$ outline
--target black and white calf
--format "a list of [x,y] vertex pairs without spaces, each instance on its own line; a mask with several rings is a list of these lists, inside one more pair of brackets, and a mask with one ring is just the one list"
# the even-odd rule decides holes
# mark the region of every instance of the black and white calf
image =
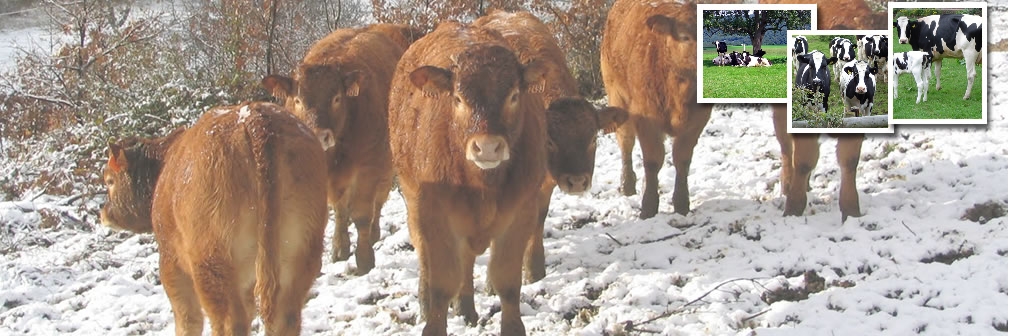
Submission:
[[834,76],[837,77],[842,65],[856,59],[855,47],[849,39],[840,37],[834,37],[831,41],[829,45],[831,57],[837,58],[837,61],[834,66]]
[[742,55],[741,62],[742,66],[750,67],[763,66],[767,67],[771,66],[770,60],[761,57],[767,53],[761,49],[759,49],[751,56],[748,52],[744,51]]
[[[811,105],[815,104],[820,106],[821,111],[826,111],[831,83],[831,78],[828,66],[837,62],[837,57],[832,57],[828,58],[821,52],[816,49],[804,55],[800,55],[796,57],[799,64],[794,83],[794,86],[805,89],[810,91],[810,95],[802,99]],[[813,92],[819,92],[823,93],[822,102],[816,102],[811,100]]]
[[953,58],[964,59],[966,63],[967,82],[966,91],[963,99],[969,99],[976,75],[975,63],[980,61],[982,47],[984,42],[982,38],[983,22],[981,16],[956,14],[944,14],[927,16],[913,21],[903,16],[899,17],[893,24],[898,30],[898,43],[903,44],[910,44],[913,51],[930,51],[933,57],[933,65],[936,82],[936,91],[941,89],[940,77],[943,58]]
[[794,36],[792,44],[792,48],[791,53],[793,64],[793,72],[797,72],[798,66],[798,60],[795,58],[800,55],[805,55],[808,51],[808,43],[807,39],[803,36]]
[[855,60],[842,65],[839,81],[842,97],[846,112],[856,108],[856,116],[870,116],[874,98],[877,68],[876,66],[870,66],[868,62]]
[[908,51],[910,52],[895,53],[890,65],[894,73],[894,77],[892,79],[890,92],[896,100],[898,97],[898,81],[901,74],[909,73],[913,75],[917,86],[917,93],[916,104],[927,100],[927,93],[929,82],[929,68],[932,61],[932,56],[930,53],[921,51]]

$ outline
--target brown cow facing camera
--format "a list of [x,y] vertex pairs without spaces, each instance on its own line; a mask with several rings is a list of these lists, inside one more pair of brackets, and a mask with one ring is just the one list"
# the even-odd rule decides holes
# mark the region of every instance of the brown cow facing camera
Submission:
[[559,47],[556,39],[545,24],[529,12],[512,13],[495,10],[488,15],[477,19],[472,25],[495,30],[503,36],[523,64],[536,60],[541,60],[546,70],[545,90],[541,96],[546,112],[547,130],[548,174],[541,187],[537,225],[532,238],[527,245],[525,259],[525,280],[530,283],[542,279],[545,275],[543,240],[544,223],[547,215],[552,194],[556,185],[564,193],[581,195],[590,189],[595,165],[596,134],[601,130],[611,132],[628,118],[625,109],[613,107],[598,109],[579,95],[576,81],[568,68],[564,54]]
[[329,169],[328,201],[335,213],[336,228],[332,242],[332,262],[347,260],[350,255],[350,241],[348,227],[352,220],[356,226],[358,234],[356,254],[357,274],[367,274],[375,265],[373,245],[379,238],[381,210],[391,190],[393,174],[387,127],[388,96],[393,73],[399,58],[418,33],[407,26],[380,24],[358,29],[342,29],[335,31],[313,45],[295,71],[293,78],[276,75],[267,76],[262,82],[263,86],[277,97],[284,100],[288,108],[317,133],[327,150]]
[[448,21],[410,46],[398,64],[390,100],[389,123],[392,152],[401,187],[407,206],[410,237],[418,256],[420,269],[419,296],[422,318],[427,319],[423,335],[446,335],[448,307],[464,285],[465,274],[472,274],[475,257],[491,247],[488,279],[501,301],[501,335],[525,335],[525,329],[519,312],[523,250],[535,227],[538,190],[546,174],[546,130],[542,99],[532,92],[542,90],[545,78],[543,66],[538,60],[523,65],[498,32]]
[[104,171],[104,180],[108,188],[108,201],[101,210],[101,222],[108,227],[144,233],[153,231],[158,245],[160,278],[173,309],[177,335],[202,335],[204,312],[209,315],[214,335],[247,335],[257,308],[263,319],[267,335],[297,335],[301,327],[301,314],[308,292],[320,270],[326,221],[324,153],[315,135],[281,107],[270,103],[251,103],[245,105],[221,107],[208,111],[189,130],[178,130],[163,138],[151,139],[127,139],[110,145],[110,157]]

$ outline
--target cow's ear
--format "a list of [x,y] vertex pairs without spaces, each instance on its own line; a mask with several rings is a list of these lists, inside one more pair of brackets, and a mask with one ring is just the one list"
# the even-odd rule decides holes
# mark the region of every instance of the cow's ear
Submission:
[[422,66],[411,72],[409,76],[412,84],[423,91],[425,95],[431,97],[439,95],[447,95],[451,93],[452,89],[452,80],[453,74],[448,70],[433,66]]
[[128,168],[129,164],[123,147],[116,143],[109,143],[109,155],[108,166],[114,173],[118,173],[123,170]]
[[275,97],[279,99],[283,100],[292,95],[294,83],[293,79],[285,76],[277,75],[269,75],[261,80],[261,85]]
[[893,22],[892,24],[894,28],[898,28],[899,30],[899,26],[898,22]]
[[869,73],[873,74],[873,75],[877,74],[878,70],[878,67],[870,67],[872,68],[868,68]]
[[830,57],[828,60],[828,64],[835,64],[838,60],[838,58],[836,57]]
[[612,133],[620,126],[629,119],[629,114],[627,110],[619,107],[610,106],[605,108],[604,108],[598,112],[598,119],[599,121],[598,125],[604,134]]
[[810,55],[808,54],[804,54],[806,55],[801,55],[797,56],[797,60],[801,63],[810,63]]
[[525,65],[523,69],[522,80],[522,88],[528,92],[537,93],[542,93],[545,89],[546,78],[548,73],[548,65],[544,62],[538,59],[534,59]]
[[356,70],[344,74],[343,82],[345,90],[345,95],[351,97],[355,97],[359,95],[360,91],[360,87],[365,77],[364,73],[360,71]]
[[851,75],[854,69],[853,67],[844,67],[843,71],[847,74]]

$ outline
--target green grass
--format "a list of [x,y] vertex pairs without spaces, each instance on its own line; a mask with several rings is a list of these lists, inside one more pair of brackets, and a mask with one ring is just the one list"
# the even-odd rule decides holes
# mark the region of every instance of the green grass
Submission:
[[[703,80],[703,98],[787,98],[787,65],[788,49],[783,45],[763,45],[762,49],[766,51],[765,57],[772,63],[772,67],[747,67],[715,66],[712,61],[718,54],[713,46],[703,48],[703,64],[701,68]],[[729,54],[733,51],[742,52],[742,46],[728,46]],[[752,48],[748,48],[747,51],[753,52]]]
[[[915,104],[917,93],[916,83],[910,74],[902,75],[898,83],[899,96],[894,101],[894,119],[982,119],[982,92],[984,73],[984,68],[980,65],[975,65],[976,74],[975,81],[969,100],[962,100],[963,96],[966,91],[966,67],[960,63],[960,59],[944,59],[941,71],[942,89],[937,91],[935,87],[934,70],[929,70],[931,74],[928,90],[928,100],[919,104]],[[912,50],[909,44],[894,44],[894,53]]]
[[[841,91],[839,83],[839,76],[835,76],[833,72],[833,65],[829,65],[828,69],[831,73],[831,90],[828,99],[828,115],[842,115],[845,117],[855,117],[855,112],[844,111],[844,105],[841,99]],[[881,76],[877,75],[876,89],[874,97],[874,104],[871,115],[886,115],[888,112],[888,104],[889,84]],[[818,50],[823,53],[826,57],[830,58],[829,47],[829,41],[836,35],[831,35],[815,36],[807,35],[810,50]],[[854,35],[849,36],[841,35],[839,36],[847,38],[854,43],[857,41]],[[787,69],[789,74],[794,79],[794,74],[792,74],[792,69]],[[794,99],[793,105],[797,103]]]

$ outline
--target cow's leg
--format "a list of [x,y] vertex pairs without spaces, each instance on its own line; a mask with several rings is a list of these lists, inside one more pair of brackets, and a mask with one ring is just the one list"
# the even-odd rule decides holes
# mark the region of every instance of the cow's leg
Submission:
[[159,262],[160,278],[171,305],[175,321],[175,335],[180,336],[201,336],[204,324],[204,316],[191,277],[177,264],[178,260],[168,255],[172,254],[164,250],[163,245]]
[[379,183],[364,184],[362,188],[356,188],[353,199],[350,202],[351,216],[357,230],[357,245],[355,251],[355,259],[357,263],[357,267],[356,274],[361,275],[367,274],[375,265],[375,258],[373,245],[378,238],[373,236],[375,234],[375,230],[379,225],[381,207],[384,202],[385,197],[378,195],[381,193],[388,194],[388,189],[382,190],[378,189]]
[[976,74],[976,70],[975,63],[980,55],[972,50],[964,53],[965,64],[967,77],[967,85],[965,94],[963,98],[964,100],[968,100],[970,98],[972,89],[975,80]]
[[463,269],[455,238],[444,236],[448,231],[449,226],[444,217],[434,213],[441,211],[434,203],[424,199],[417,199],[412,204],[408,203],[408,222],[411,232],[411,240],[417,253],[420,268],[419,293],[421,308],[421,319],[427,320],[422,335],[429,336],[447,335],[447,314],[450,303],[458,293],[463,282]]
[[554,185],[553,183],[545,183],[539,193],[539,208],[536,225],[531,234],[525,250],[524,259],[525,277],[524,279],[526,283],[532,283],[540,280],[545,277],[545,254],[543,244],[545,224],[545,220],[547,216]]
[[934,60],[932,64],[936,81],[936,91],[941,90],[940,76],[941,74],[942,59],[940,58],[941,59]]
[[331,262],[344,261],[350,258],[350,242],[348,228],[350,224],[350,211],[343,200],[338,200],[334,201],[332,197],[330,204],[335,216],[335,224],[334,233],[332,241],[332,249]]
[[860,158],[860,151],[864,136],[861,134],[838,135],[837,151],[836,154],[841,171],[841,175],[840,198],[839,202],[841,209],[843,222],[849,217],[857,217],[861,216],[858,193],[855,180],[856,178],[857,168]]
[[[647,122],[642,122],[637,124],[638,142],[640,143],[643,157],[645,174],[644,189],[642,195],[640,219],[649,218],[656,216],[658,209],[658,174],[664,164],[665,154],[665,150],[663,142],[666,136],[658,126]],[[678,185],[674,191],[674,195],[681,190]],[[677,177],[677,184],[679,184],[679,178]],[[676,143],[681,142],[677,138]],[[677,170],[677,176],[681,173]],[[684,214],[688,210],[683,210]]]
[[927,101],[927,94],[929,85],[929,81],[930,73],[928,69],[924,69],[921,71],[921,75],[923,78],[923,83],[921,86],[921,90],[923,93],[923,97],[922,101]]
[[787,133],[787,127],[788,117],[786,104],[771,104],[774,129],[776,138],[778,140],[781,152],[781,171],[780,175],[781,191],[782,195],[786,195],[790,188],[793,171],[793,151],[792,136]]
[[685,128],[674,140],[672,148],[672,152],[673,164],[675,168],[675,182],[672,201],[674,207],[674,211],[682,215],[686,215],[690,210],[690,196],[688,184],[688,176],[694,150],[697,143],[698,139],[709,119],[713,104],[703,104],[696,107],[694,111],[689,112],[689,120]]
[[810,174],[815,167],[819,156],[818,134],[792,134],[793,148],[793,173],[789,189],[786,193],[785,216],[801,216],[806,206],[807,196]]
[[476,255],[464,250],[465,255],[461,261],[463,269],[463,275],[464,281],[455,300],[451,302],[454,313],[458,316],[463,316],[466,324],[474,327],[478,321],[478,315],[475,309],[474,296],[474,267]]
[[922,71],[912,71],[913,76],[916,84],[917,89],[916,104],[919,104],[922,100],[923,96],[923,92],[927,92],[928,86],[927,79],[922,77],[927,77],[927,69]]
[[[892,81],[889,82],[890,92],[894,99],[898,98],[899,75],[895,75]],[[917,80],[916,78],[916,82],[918,82]],[[917,76],[914,77],[917,78]]]
[[[525,335],[525,328],[520,315],[520,302],[522,278],[522,259],[523,251],[514,247],[520,246],[529,239],[533,226],[526,224],[535,219],[537,214],[533,212],[523,212],[515,218],[516,222],[498,237],[494,239],[491,245],[491,258],[489,266],[488,278],[501,300],[501,336]],[[534,206],[535,202],[526,202],[527,206]]]
[[218,242],[212,242],[203,249],[194,249],[194,251],[204,251],[204,254],[193,255],[189,256],[195,263],[193,270],[195,288],[200,300],[201,305],[211,321],[212,335],[249,335],[250,322],[250,312],[245,311],[245,301],[240,297],[249,293],[240,288],[236,282],[236,269],[231,260],[231,253],[223,248],[223,244],[213,244]]
[[[621,155],[622,170],[621,181],[621,191],[623,195],[628,196],[636,194],[636,186],[637,178],[634,171],[633,160],[633,149],[635,145],[636,135],[636,117],[633,116],[633,112],[628,111],[631,113],[629,120],[617,128],[616,136]],[[610,95],[610,105],[627,109],[628,107],[626,103],[618,94]]]

